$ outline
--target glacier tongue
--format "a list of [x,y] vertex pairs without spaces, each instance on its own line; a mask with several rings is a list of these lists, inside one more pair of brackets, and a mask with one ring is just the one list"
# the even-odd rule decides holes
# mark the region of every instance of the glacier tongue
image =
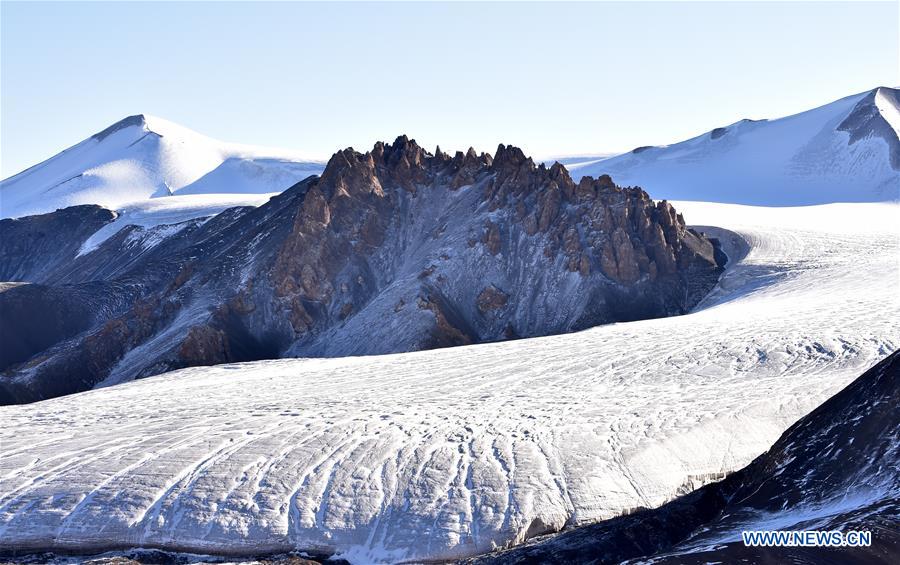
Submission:
[[612,517],[640,506],[655,507],[679,493],[743,466],[766,449],[792,423],[900,345],[896,219],[900,206],[892,204],[851,204],[779,209],[683,202],[676,205],[696,224],[718,226],[737,233],[750,245],[746,256],[732,263],[714,294],[690,315],[599,327],[574,334],[377,357],[281,360],[188,369],[130,383],[32,404],[0,407],[0,538],[5,547],[84,550],[139,546],[231,554],[304,549],[338,553],[354,563],[464,557],[564,526]]

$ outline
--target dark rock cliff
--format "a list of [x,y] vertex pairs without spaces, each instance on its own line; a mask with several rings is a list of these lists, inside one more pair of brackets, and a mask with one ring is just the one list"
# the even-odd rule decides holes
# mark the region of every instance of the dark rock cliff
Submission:
[[114,212],[94,205],[86,205],[67,208],[51,213],[17,219],[0,219],[0,281],[43,281],[53,272],[75,259],[83,242],[116,217]]

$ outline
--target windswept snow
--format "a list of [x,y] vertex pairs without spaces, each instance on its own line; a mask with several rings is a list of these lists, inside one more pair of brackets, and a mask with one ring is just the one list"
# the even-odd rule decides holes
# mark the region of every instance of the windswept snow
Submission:
[[163,199],[173,195],[234,193],[261,194],[279,192],[312,174],[318,174],[324,166],[323,162],[311,160],[295,152],[220,142],[163,119],[150,116],[139,115],[126,118],[49,159],[3,181],[0,185],[0,217],[17,217],[54,211],[59,208],[82,204],[95,204],[114,209],[152,199]]
[[689,489],[741,467],[768,448],[787,427],[900,345],[900,308],[897,219],[900,205],[852,204],[777,209],[683,202],[676,204],[693,223],[731,229],[750,245],[745,257],[728,232],[717,230],[735,259],[718,287],[696,312],[685,316],[605,326],[574,334],[378,357],[281,360],[190,369],[34,404],[0,408],[0,546],[86,550],[141,546],[214,553],[245,553],[297,549],[335,552],[355,563],[446,558],[476,554],[566,525],[609,518],[640,506],[654,507]]
[[567,165],[574,179],[609,174],[619,185],[638,185],[648,188],[655,198],[701,200],[706,201],[786,206],[844,202],[897,201],[900,197],[900,101],[897,89],[881,88],[848,97],[809,111],[776,120],[743,120],[673,145],[641,148],[612,158],[573,162]]

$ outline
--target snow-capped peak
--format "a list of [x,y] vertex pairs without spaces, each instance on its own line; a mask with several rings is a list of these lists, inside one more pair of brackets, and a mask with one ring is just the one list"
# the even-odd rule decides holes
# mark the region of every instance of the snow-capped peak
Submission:
[[99,142],[117,132],[131,128],[136,128],[132,131],[142,131],[146,133],[152,133],[161,136],[182,137],[190,137],[212,141],[210,138],[186,127],[158,116],[142,113],[128,116],[118,121],[90,137]]
[[639,148],[615,157],[569,165],[573,178],[609,174],[620,184],[641,186],[657,197],[669,199],[699,200],[764,205],[789,205],[860,201],[891,201],[900,198],[900,95],[895,88],[879,87],[798,114],[771,120],[742,120],[671,145]]
[[125,118],[45,161],[5,180],[0,185],[0,217],[15,217],[52,211],[58,208],[81,204],[96,204],[111,208],[177,194],[243,193],[256,194],[279,192],[308,176],[322,171],[323,163],[305,158],[295,152],[221,142],[165,119],[145,114],[136,114]]
[[145,117],[142,113],[124,118],[92,136],[92,138],[98,141],[102,141],[103,139],[116,132],[129,127],[138,127],[143,129],[147,126]]

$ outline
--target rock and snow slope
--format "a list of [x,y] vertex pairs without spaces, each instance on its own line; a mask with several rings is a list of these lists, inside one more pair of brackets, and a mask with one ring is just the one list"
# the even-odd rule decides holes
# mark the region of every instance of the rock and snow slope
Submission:
[[[470,560],[479,565],[538,565],[547,563],[614,564],[628,563],[690,565],[717,563],[790,563],[796,565],[896,564],[900,559],[900,436],[900,353],[899,349],[788,429],[769,450],[740,471],[659,507],[575,529],[521,546]],[[773,530],[866,531],[872,535],[870,547],[746,547],[742,542],[741,531]]]
[[[72,205],[95,204],[112,209],[175,195],[204,195],[193,208],[200,208],[202,202],[216,209],[215,195],[252,195],[279,192],[310,175],[320,173],[324,164],[291,152],[220,142],[163,119],[144,115],[134,115],[126,118],[49,159],[0,182],[0,217],[17,217],[49,212]],[[233,205],[234,196],[224,196],[223,201]],[[214,214],[197,209],[195,213]]]
[[[95,225],[96,234],[80,230],[81,243],[72,245],[74,231],[46,227],[79,224],[73,209],[0,222],[0,272],[37,285],[0,292],[0,335],[8,335],[19,352],[8,365],[0,363],[0,403],[34,401],[192,366],[288,357],[329,357],[393,353],[568,332],[601,324],[686,313],[711,290],[721,273],[722,257],[712,242],[686,228],[684,219],[669,203],[652,201],[644,191],[617,188],[608,177],[574,184],[562,166],[537,166],[517,148],[500,146],[494,155],[429,153],[403,135],[392,144],[379,143],[365,155],[350,149],[335,153],[321,176],[308,178],[256,208],[232,208],[203,223],[188,221],[161,226],[118,229],[117,223],[141,220],[137,213],[125,208],[114,222],[97,206],[82,206],[80,214]],[[33,318],[32,311],[81,301],[85,291],[93,298],[97,314],[86,328],[81,320],[67,332],[55,331],[57,319]],[[55,239],[67,243],[68,253],[35,258],[31,246],[50,247]]]
[[656,198],[685,199],[759,205],[803,205],[835,202],[895,201],[900,199],[900,90],[881,87],[795,115],[775,120],[743,120],[673,145],[638,148],[626,154],[606,159],[586,160],[566,165],[576,180],[583,175],[609,174],[623,185],[637,184],[648,188]]
[[[900,431],[900,356],[900,350],[877,365],[788,430],[772,448],[739,473],[717,486],[728,502],[718,519],[697,530],[686,540],[664,555],[655,557],[651,562],[677,565],[709,563],[712,558],[726,562],[768,562],[824,565],[893,564],[900,560]],[[868,531],[872,536],[871,547],[823,548],[746,548],[742,542],[741,531],[775,530]]]
[[691,315],[598,327],[574,334],[379,357],[283,360],[189,369],[122,385],[28,405],[0,407],[0,546],[86,550],[137,545],[232,554],[302,548],[337,552],[355,563],[467,556],[569,524],[605,519],[640,506],[654,507],[725,472],[738,469],[767,449],[788,426],[900,345],[897,204],[851,204],[775,209],[679,202],[692,222],[734,230],[750,244],[740,260],[740,244],[716,229],[735,259],[717,290]]

